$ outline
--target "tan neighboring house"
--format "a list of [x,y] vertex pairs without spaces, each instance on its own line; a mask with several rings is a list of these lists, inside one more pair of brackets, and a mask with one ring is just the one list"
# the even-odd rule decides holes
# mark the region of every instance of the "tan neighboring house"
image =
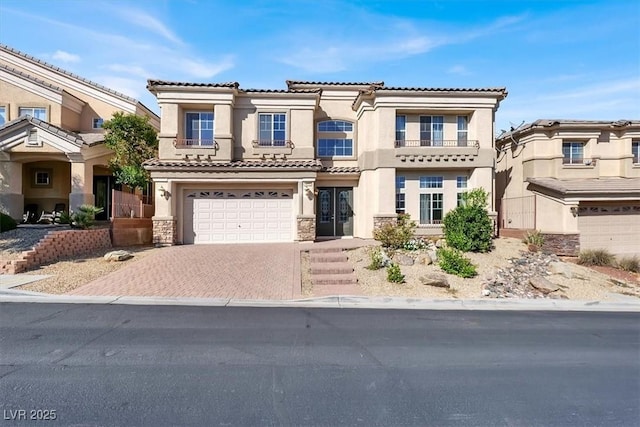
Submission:
[[116,185],[107,164],[112,152],[104,146],[102,123],[118,111],[148,116],[152,125],[159,130],[159,117],[138,101],[4,45],[0,45],[0,210],[21,221],[25,209],[36,210],[36,216],[43,211],[50,212],[58,205],[71,210],[86,202],[106,209],[99,219],[106,219],[109,211],[111,190]]
[[577,255],[581,249],[607,249],[616,254],[640,254],[640,120],[602,121],[560,120],[538,120],[501,135],[496,142],[498,153],[496,185],[500,214],[499,220],[500,228],[505,231],[538,229],[547,235],[549,248],[560,254]]
[[397,213],[406,213],[419,223],[418,231],[423,234],[441,234],[443,214],[457,206],[459,194],[471,188],[482,187],[494,198],[494,116],[500,102],[508,94],[504,88],[466,89],[386,87],[382,82],[360,83],[288,81],[286,90],[243,89],[236,83],[194,83],[149,80],[147,88],[156,96],[161,109],[161,124],[159,158],[146,162],[155,185],[154,241],[158,244],[187,244],[302,241],[323,238],[359,237],[370,238],[375,227],[396,218]]

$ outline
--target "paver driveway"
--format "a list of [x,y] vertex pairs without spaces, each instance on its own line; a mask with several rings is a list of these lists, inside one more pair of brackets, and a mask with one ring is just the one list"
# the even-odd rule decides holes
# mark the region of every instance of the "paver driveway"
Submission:
[[297,243],[279,243],[275,244],[191,245],[167,247],[127,266],[70,292],[74,295],[145,296],[172,297],[262,299],[293,299],[301,297],[300,274],[300,250]]

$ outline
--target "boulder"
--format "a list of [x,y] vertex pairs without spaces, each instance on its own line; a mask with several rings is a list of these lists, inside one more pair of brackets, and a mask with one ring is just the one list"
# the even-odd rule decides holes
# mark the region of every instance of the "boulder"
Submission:
[[443,288],[450,288],[450,285],[445,275],[436,273],[432,273],[419,277],[420,284],[427,286],[431,286]]
[[417,262],[420,264],[429,265],[433,263],[432,259],[431,258],[428,254],[424,254],[419,256]]
[[396,264],[406,266],[410,266],[414,265],[414,259],[411,257],[405,254],[400,253],[396,253],[393,258],[393,260]]
[[391,260],[387,254],[384,249],[381,249],[382,262],[382,266],[386,268],[388,266],[391,264]]
[[111,251],[104,255],[104,260],[107,261],[123,261],[129,259],[133,257],[133,254],[127,251],[123,250],[117,250],[115,251]]
[[536,289],[540,291],[545,294],[550,294],[548,293],[554,292],[560,289],[557,285],[551,282],[547,279],[541,276],[534,276],[529,279],[529,283]]
[[548,267],[549,267],[549,271],[553,274],[561,275],[569,280],[573,277],[573,273],[569,264],[562,262],[557,261],[555,262],[551,262]]
[[444,239],[438,239],[435,243],[436,248],[440,248],[444,246],[445,244],[445,243]]
[[438,261],[437,252],[436,250],[429,250],[428,249],[427,254],[431,259],[432,262],[435,263]]

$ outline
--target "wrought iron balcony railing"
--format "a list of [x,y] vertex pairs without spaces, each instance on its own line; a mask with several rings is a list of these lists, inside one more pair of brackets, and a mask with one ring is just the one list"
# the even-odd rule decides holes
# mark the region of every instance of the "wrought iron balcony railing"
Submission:
[[458,140],[395,140],[395,148],[404,147],[471,147],[479,147],[479,141],[475,140],[462,139]]
[[294,148],[293,142],[289,140],[255,140],[252,142],[254,148]]
[[207,148],[219,150],[219,145],[215,140],[207,139],[174,139],[174,146],[177,148]]

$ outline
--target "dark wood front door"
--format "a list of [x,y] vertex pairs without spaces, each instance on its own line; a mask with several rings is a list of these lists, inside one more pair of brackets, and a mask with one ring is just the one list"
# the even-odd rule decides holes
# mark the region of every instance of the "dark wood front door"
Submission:
[[319,187],[316,202],[316,212],[317,236],[353,236],[353,189],[349,187]]
[[112,189],[121,190],[121,185],[115,183],[115,178],[112,176],[94,176],[94,185],[95,206],[98,207],[103,208],[103,212],[96,215],[96,220],[107,220],[111,217],[112,201]]

